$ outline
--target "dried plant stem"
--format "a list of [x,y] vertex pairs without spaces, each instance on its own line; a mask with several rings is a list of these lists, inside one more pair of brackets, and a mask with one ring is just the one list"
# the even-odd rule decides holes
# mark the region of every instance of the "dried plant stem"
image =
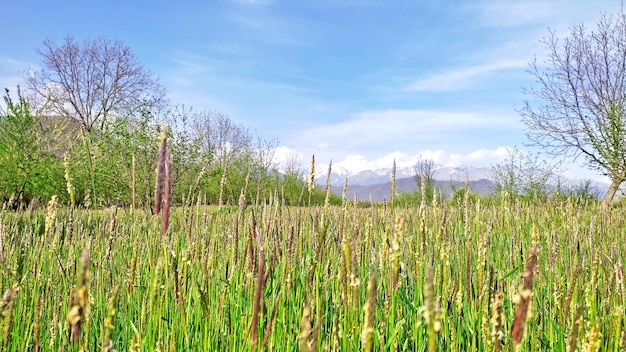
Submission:
[[[200,171],[198,175],[194,184],[190,186],[189,191],[187,197],[187,202],[183,205],[186,209],[185,213],[187,220],[187,232],[190,236],[193,222],[193,209],[194,201],[196,198],[196,193],[201,181],[206,173],[207,169],[207,165],[204,165]],[[198,197],[198,202],[200,202],[200,197]]]
[[391,193],[390,198],[391,208],[391,212],[392,216],[394,215],[394,211],[395,209],[394,204],[396,189],[396,161],[394,158],[391,173]]
[[136,164],[135,155],[133,152],[131,159],[131,211],[135,212],[136,206]]
[[310,208],[311,204],[311,201],[312,195],[315,185],[315,155],[313,155],[311,161],[310,173],[309,177],[308,188],[308,205]]
[[134,286],[135,277],[137,269],[138,250],[138,246],[136,244],[133,249],[133,254],[131,264],[130,273],[128,290],[129,294],[132,294]]
[[263,299],[262,295],[264,290],[265,262],[265,241],[263,233],[258,231],[256,220],[253,212],[253,229],[254,235],[257,241],[258,252],[257,272],[255,294],[253,304],[253,314],[250,327],[251,331],[251,346],[257,346],[259,329],[258,326],[259,316]]
[[244,186],[241,191],[238,202],[238,210],[233,223],[234,244],[233,257],[233,262],[236,266],[239,260],[239,224],[244,222],[245,209],[247,205],[246,200],[246,193],[248,188],[249,182],[250,173],[248,172],[245,182]]
[[5,264],[4,250],[3,239],[3,223],[1,213],[0,215],[0,264],[3,265]]
[[224,205],[224,199],[223,201],[224,195],[224,191],[226,183],[227,178],[228,166],[227,164],[224,164],[223,171],[220,181],[219,197],[218,206],[220,210]]
[[66,186],[67,190],[70,200],[70,204],[68,220],[68,240],[71,241],[73,237],[74,229],[74,223],[73,218],[75,206],[75,190],[70,173],[69,166],[69,159],[67,155],[68,154],[64,154],[64,159],[63,163],[65,171],[64,172],[64,176],[66,180]]
[[398,284],[399,275],[400,271],[400,263],[401,247],[403,244],[403,236],[404,220],[402,216],[398,213],[395,220],[394,232],[391,243],[391,275],[390,298],[394,290],[395,290]]
[[171,196],[171,188],[172,184],[171,179],[171,155],[168,149],[166,156],[165,171],[165,181],[163,199],[163,205],[162,224],[161,231],[164,236],[167,232],[169,224]]

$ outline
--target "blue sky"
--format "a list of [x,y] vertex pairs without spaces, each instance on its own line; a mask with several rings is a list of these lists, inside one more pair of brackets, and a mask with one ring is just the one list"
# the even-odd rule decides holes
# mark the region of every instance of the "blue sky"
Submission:
[[[535,56],[541,61],[545,52],[539,40],[547,34],[547,27],[555,29],[560,37],[565,37],[571,24],[585,22],[592,28],[602,12],[613,12],[619,9],[619,1],[554,0],[502,1],[316,0],[127,1],[5,0],[2,5],[4,34],[0,51],[0,86],[12,88],[21,83],[20,73],[29,67],[36,68],[40,61],[35,51],[46,37],[59,41],[69,34],[80,40],[101,35],[122,41],[132,48],[139,61],[156,75],[167,90],[172,103],[192,106],[198,110],[219,110],[235,121],[256,130],[266,139],[278,139],[277,160],[297,158],[305,168],[313,153],[322,165],[331,160],[336,168],[357,171],[364,169],[390,168],[394,158],[400,167],[412,165],[420,156],[434,159],[440,165],[488,166],[507,157],[506,148],[516,146],[525,149],[526,140],[517,110],[525,99],[521,88],[532,84],[531,76],[524,71]],[[595,174],[573,166],[567,174],[601,179]]]

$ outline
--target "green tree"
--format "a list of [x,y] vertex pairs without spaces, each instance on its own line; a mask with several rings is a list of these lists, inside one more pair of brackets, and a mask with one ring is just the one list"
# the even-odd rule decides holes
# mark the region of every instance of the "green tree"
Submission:
[[150,73],[138,62],[131,49],[120,41],[112,41],[105,37],[99,37],[78,42],[69,36],[60,44],[47,38],[37,52],[41,58],[41,70],[26,70],[25,77],[31,98],[46,115],[72,120],[76,123],[67,132],[75,135],[73,146],[67,147],[74,154],[70,156],[75,162],[73,171],[77,176],[76,181],[94,201],[94,205],[108,198],[120,196],[123,191],[119,182],[115,182],[121,171],[119,165],[107,164],[107,161],[119,161],[113,151],[103,148],[110,143],[111,129],[123,115],[124,111],[158,110],[166,106],[165,90]]
[[55,150],[52,138],[46,138],[51,133],[51,127],[44,123],[33,114],[29,103],[22,95],[18,87],[18,101],[13,101],[7,88],[4,98],[6,106],[6,111],[0,111],[0,166],[0,192],[6,202],[12,195],[26,204],[36,197],[47,198],[54,194],[63,194],[63,168],[59,158],[54,154]]

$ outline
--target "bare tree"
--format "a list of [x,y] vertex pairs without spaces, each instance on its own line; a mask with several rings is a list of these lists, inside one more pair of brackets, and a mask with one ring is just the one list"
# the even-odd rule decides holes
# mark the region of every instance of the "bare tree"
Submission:
[[220,112],[206,111],[202,111],[194,115],[192,122],[192,130],[196,139],[200,144],[200,150],[205,160],[205,167],[211,166],[221,168],[220,192],[219,199],[219,205],[223,206],[227,177],[228,174],[233,174],[233,167],[240,169],[234,170],[247,174],[250,172],[253,137],[248,128],[235,123],[226,115]]
[[45,104],[52,113],[79,120],[87,132],[102,126],[109,115],[117,109],[150,109],[165,103],[165,90],[137,60],[130,48],[119,41],[112,41],[104,37],[84,41],[80,43],[75,41],[73,37],[69,36],[60,45],[47,38],[43,43],[43,48],[36,50],[42,60],[42,69],[25,71],[25,79],[29,89],[37,100]]
[[582,24],[573,26],[568,37],[560,41],[553,30],[543,41],[549,55],[543,64],[538,64],[536,60],[531,64],[529,72],[536,80],[536,86],[524,91],[532,97],[533,101],[527,100],[520,113],[526,126],[527,136],[533,144],[543,147],[546,152],[557,155],[582,156],[589,167],[601,171],[613,181],[603,199],[604,204],[610,203],[621,183],[626,180],[626,16],[622,8],[619,13],[612,15],[603,14],[598,22],[596,30],[590,30]]
[[270,170],[276,168],[277,166],[275,162],[275,151],[278,146],[278,140],[274,139],[269,140],[265,139],[257,132],[255,135],[255,142],[253,148],[255,151],[255,158],[258,165],[262,170]]
[[235,156],[240,156],[250,152],[252,147],[253,137],[249,129],[232,121],[227,115],[217,111],[202,111],[195,114],[191,122],[193,132],[200,142],[201,151],[210,157],[211,161],[214,161],[226,169]]

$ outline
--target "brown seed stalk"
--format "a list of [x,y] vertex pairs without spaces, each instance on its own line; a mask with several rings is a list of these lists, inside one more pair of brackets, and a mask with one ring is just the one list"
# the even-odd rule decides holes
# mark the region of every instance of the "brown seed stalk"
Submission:
[[155,214],[159,214],[161,209],[164,184],[165,172],[166,155],[167,143],[167,131],[168,127],[167,124],[163,124],[161,128],[161,132],[159,138],[160,142],[157,157],[156,179],[155,190]]
[[535,246],[528,262],[526,270],[523,275],[523,285],[519,293],[520,301],[515,316],[512,329],[512,337],[516,345],[520,345],[523,337],[525,324],[530,311],[530,308],[532,300],[532,290],[534,275],[537,263],[537,247]]
[[5,291],[0,302],[0,313],[3,319],[4,328],[3,335],[3,350],[7,350],[9,342],[11,335],[10,333],[13,320],[13,310],[19,289],[19,286],[16,284],[10,288]]
[[71,341],[78,342],[80,338],[82,325],[84,323],[87,303],[89,294],[88,290],[89,278],[89,257],[87,251],[83,251],[81,255],[81,273],[79,277],[79,287],[74,296],[72,305],[67,316],[70,325],[71,337]]
[[160,142],[157,160],[155,194],[155,214],[159,214],[163,209],[162,220],[162,234],[166,235],[169,222],[171,189],[172,185],[171,178],[171,154],[167,146],[167,141],[168,125],[163,123],[161,130],[160,137],[159,136]]

